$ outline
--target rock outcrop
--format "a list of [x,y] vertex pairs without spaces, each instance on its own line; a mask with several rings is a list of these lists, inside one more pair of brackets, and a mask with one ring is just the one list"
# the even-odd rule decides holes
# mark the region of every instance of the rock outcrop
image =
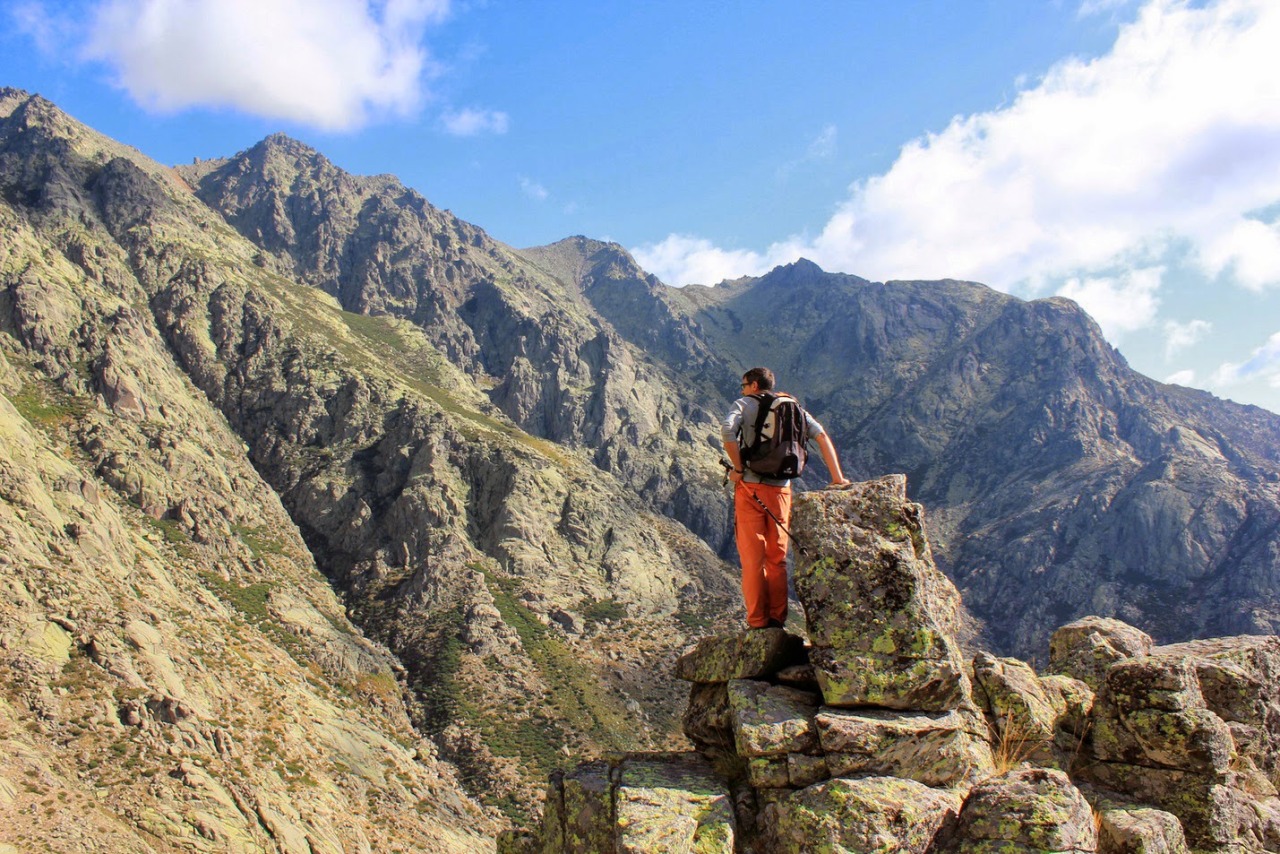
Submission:
[[[1108,852],[1270,851],[1280,849],[1280,672],[1280,637],[1244,636],[1156,647],[1142,632],[1112,619],[1089,618],[1063,627],[1052,636],[1052,674],[1040,675],[1024,662],[980,652],[965,662],[955,635],[963,612],[954,588],[932,563],[921,507],[907,500],[904,477],[892,476],[845,489],[799,496],[795,512],[796,589],[805,611],[808,643],[778,628],[705,639],[681,657],[677,672],[692,683],[685,728],[695,750],[679,755],[628,755],[586,765],[552,781],[549,810],[539,831],[507,839],[510,850],[585,852],[632,850],[619,769],[638,764],[650,769],[699,767],[702,775],[689,790],[663,793],[670,810],[660,831],[646,824],[646,834],[666,834],[670,850],[719,851],[726,847],[701,847],[695,832],[709,797],[734,809],[718,812],[717,840],[731,839],[744,852]],[[576,794],[592,779],[590,804]]]

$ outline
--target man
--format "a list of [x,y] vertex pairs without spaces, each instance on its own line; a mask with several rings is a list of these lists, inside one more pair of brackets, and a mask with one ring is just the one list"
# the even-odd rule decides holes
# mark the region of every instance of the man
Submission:
[[[791,495],[790,481],[765,478],[744,467],[741,446],[752,442],[759,402],[750,396],[773,390],[775,377],[768,368],[756,367],[746,372],[742,379],[742,396],[734,403],[722,424],[722,441],[732,466],[730,477],[734,483],[735,530],[742,570],[742,586],[748,625],[752,628],[782,627],[786,621],[788,605],[786,558],[788,539],[785,529],[790,527]],[[815,439],[831,477],[831,487],[847,485],[833,444],[822,425],[806,412],[805,416],[810,437]]]

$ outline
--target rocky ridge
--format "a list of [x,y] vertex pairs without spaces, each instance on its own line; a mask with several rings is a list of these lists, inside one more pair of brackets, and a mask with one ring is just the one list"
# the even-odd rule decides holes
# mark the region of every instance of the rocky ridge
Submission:
[[[14,429],[76,469],[92,517],[106,495],[191,586],[191,603],[168,595],[169,585],[108,584],[108,594],[81,580],[113,565],[98,554],[135,552],[117,528],[62,575],[47,568],[81,523],[29,513],[41,493],[15,499],[1,531],[20,557],[14,602],[55,603],[6,614],[4,650],[27,649],[30,623],[83,625],[66,613],[110,613],[100,632],[132,650],[124,629],[144,606],[153,625],[198,625],[212,637],[228,615],[314,678],[358,697],[349,713],[374,727],[366,738],[419,739],[419,780],[456,793],[455,778],[517,815],[535,805],[528,786],[572,751],[679,745],[669,669],[681,644],[738,612],[732,576],[674,517],[720,551],[731,547],[715,460],[715,421],[745,364],[771,363],[835,434],[853,474],[908,470],[914,495],[932,507],[933,556],[957,581],[996,650],[1040,651],[1052,625],[1093,612],[1132,620],[1164,641],[1216,633],[1274,630],[1277,511],[1277,417],[1135,376],[1076,307],[1060,299],[1026,303],[966,282],[874,283],[800,263],[715,288],[665,289],[616,246],[578,237],[541,249],[509,249],[387,177],[353,178],[287,137],[274,137],[234,158],[170,170],[77,124],[41,98],[0,91],[0,218],[6,233],[0,276],[0,348]],[[345,758],[334,780],[368,795],[315,803],[276,835],[247,793],[275,784],[246,759],[209,772],[232,794],[254,842],[287,837],[291,826],[328,840],[321,816],[351,812],[371,845],[396,835],[364,815],[424,813],[438,838],[474,840],[487,827],[470,805],[436,811]],[[64,689],[56,665],[38,669],[14,652],[11,718],[41,737],[5,743],[62,774],[39,698]],[[180,800],[186,791],[140,759],[147,784],[103,777],[103,821],[137,834],[144,798]],[[143,682],[95,682],[93,698],[142,689],[161,717],[180,717],[153,675]],[[80,738],[87,751],[117,744],[112,715],[88,715]],[[256,734],[277,708],[261,699],[240,722],[259,746],[281,745],[280,733]],[[955,671],[950,618],[919,639]],[[302,714],[281,774],[296,776],[310,740]],[[53,464],[14,449],[5,484]],[[11,781],[26,822],[58,810]],[[350,631],[363,655],[323,663]],[[838,636],[828,654],[883,655]],[[160,836],[201,835],[199,820],[182,818]],[[120,703],[114,720],[148,721],[140,706]],[[195,646],[177,666],[212,668]],[[324,623],[288,604],[296,588]],[[257,648],[235,648],[229,659],[255,661]],[[318,640],[295,656],[294,634]],[[385,704],[388,723],[359,703]]]
[[[228,160],[182,168],[201,197],[261,249],[261,262],[337,296],[348,310],[407,317],[513,421],[531,433],[582,449],[596,466],[619,477],[651,508],[679,520],[727,559],[733,549],[714,464],[718,449],[715,422],[734,394],[736,378],[747,365],[768,364],[833,433],[849,471],[857,478],[904,470],[916,498],[933,508],[937,563],[959,586],[994,650],[1030,656],[1047,644],[1050,627],[1091,613],[1125,619],[1163,640],[1277,630],[1280,587],[1280,416],[1150,380],[1133,372],[1077,305],[1061,298],[1024,301],[967,281],[879,282],[825,272],[807,260],[715,287],[668,288],[640,269],[619,246],[579,237],[516,251],[433,206],[388,176],[357,179],[291,139],[274,137]],[[808,483],[823,484],[820,463]]]
[[[415,324],[444,356],[480,386],[498,409],[529,434],[586,451],[595,466],[618,477],[652,508],[683,523],[718,549],[730,539],[716,462],[715,389],[733,370],[723,372],[684,317],[664,305],[665,287],[639,269],[619,247],[578,239],[559,246],[519,253],[434,205],[390,176],[357,177],[340,170],[318,152],[278,134],[229,159],[178,168],[205,202],[264,252],[262,261],[289,277],[333,295],[347,312],[404,318]],[[711,378],[691,385],[692,372]]]
[[709,852],[1108,852],[1271,851],[1280,846],[1280,681],[1280,636],[1240,636],[1158,647],[1145,633],[1113,619],[1089,617],[1055,631],[1046,675],[1023,662],[980,652],[964,661],[956,636],[960,597],[932,560],[920,505],[907,501],[905,477],[891,476],[840,491],[809,493],[796,501],[797,589],[805,611],[808,641],[777,628],[706,638],[678,661],[676,675],[692,683],[684,729],[697,750],[676,755],[626,754],[589,762],[551,778],[544,821],[535,831],[504,836],[507,851],[583,852],[674,850]]

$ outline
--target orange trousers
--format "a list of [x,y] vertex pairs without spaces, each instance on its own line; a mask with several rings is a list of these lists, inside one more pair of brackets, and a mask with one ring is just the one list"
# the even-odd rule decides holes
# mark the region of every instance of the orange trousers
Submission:
[[785,622],[788,608],[788,594],[786,560],[788,541],[787,535],[752,497],[758,498],[785,526],[789,527],[792,496],[790,486],[781,487],[754,483],[739,482],[735,490],[735,529],[742,570],[742,588],[748,626],[765,628],[770,621]]

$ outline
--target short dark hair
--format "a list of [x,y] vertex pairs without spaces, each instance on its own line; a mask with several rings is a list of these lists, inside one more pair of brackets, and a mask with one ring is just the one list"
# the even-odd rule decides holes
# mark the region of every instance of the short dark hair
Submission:
[[754,367],[743,374],[743,383],[756,383],[758,387],[761,391],[767,391],[773,388],[775,380],[774,375],[770,369],[763,367]]

